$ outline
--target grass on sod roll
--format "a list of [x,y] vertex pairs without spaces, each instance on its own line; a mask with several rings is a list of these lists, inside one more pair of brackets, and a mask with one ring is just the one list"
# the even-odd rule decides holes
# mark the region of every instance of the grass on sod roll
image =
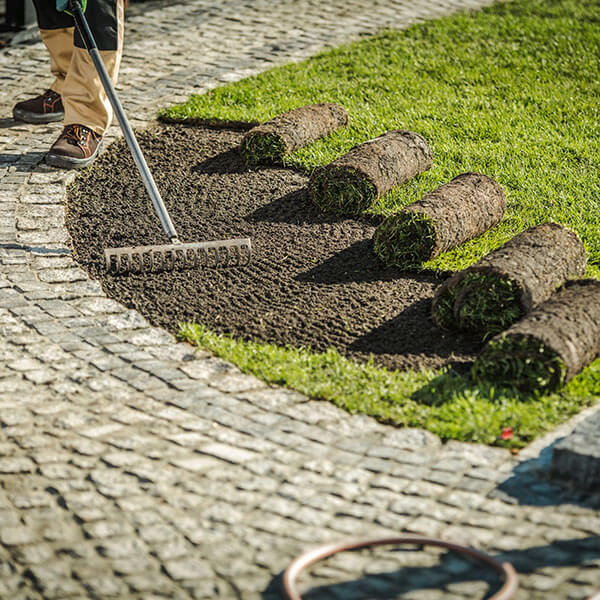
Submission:
[[244,159],[248,164],[256,165],[266,161],[269,162],[281,162],[285,154],[285,145],[279,136],[275,135],[257,135],[249,135],[241,146],[241,152]]
[[[435,321],[439,326],[450,329],[457,325],[466,330],[483,332],[484,339],[501,332],[523,316],[524,312],[520,300],[520,291],[515,282],[507,278],[485,273],[471,272],[455,287],[447,292],[439,301],[435,316]],[[462,301],[457,315],[453,314],[455,298],[466,289],[469,289]]]
[[362,207],[363,211],[372,204],[377,195],[377,188],[360,174],[351,169],[330,169],[318,173],[312,182],[313,196],[323,210],[331,210],[343,214],[351,214],[356,213],[356,207]]
[[386,266],[394,266],[404,269],[418,268],[422,266],[425,257],[429,257],[435,245],[435,229],[432,221],[426,214],[410,211],[406,211],[391,216],[378,227],[374,239],[374,250]]
[[473,378],[479,382],[494,381],[500,385],[508,385],[516,387],[523,391],[542,390],[551,390],[559,388],[564,380],[566,369],[564,362],[557,353],[539,340],[530,337],[502,336],[497,340],[490,342],[484,353],[475,361],[473,368]]
[[[166,117],[179,120],[240,121],[263,122],[274,115],[311,103],[330,101],[343,105],[349,113],[351,125],[288,156],[285,163],[305,168],[309,173],[359,144],[392,129],[406,129],[420,133],[430,142],[435,158],[433,168],[378,200],[372,210],[388,216],[463,172],[482,172],[494,178],[507,192],[507,210],[500,226],[423,265],[431,269],[456,270],[465,268],[524,229],[546,221],[557,221],[579,233],[588,253],[588,277],[600,275],[600,103],[600,29],[597,25],[600,0],[513,0],[478,11],[465,12],[380,35],[322,53],[309,60],[272,69],[254,77],[220,87],[164,111]],[[206,333],[194,339],[266,380],[295,387],[314,397],[326,398],[353,411],[365,412],[384,420],[421,426],[448,438],[494,443],[502,427],[514,428],[513,445],[521,445],[594,401],[600,392],[600,361],[593,363],[559,392],[538,397],[473,384],[466,378],[443,371],[391,373],[371,365],[358,364],[335,355],[316,355],[307,350],[276,349]]]

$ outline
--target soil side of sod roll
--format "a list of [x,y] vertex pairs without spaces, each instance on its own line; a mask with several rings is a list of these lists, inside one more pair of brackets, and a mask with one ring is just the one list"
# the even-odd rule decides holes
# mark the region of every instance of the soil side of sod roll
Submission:
[[584,247],[576,233],[559,224],[545,223],[527,229],[484,257],[478,262],[448,279],[436,292],[432,305],[432,318],[438,326],[449,329],[454,328],[480,332],[486,335],[498,333],[516,321],[533,308],[548,299],[566,280],[583,277],[586,267],[586,255]]
[[111,145],[67,190],[66,222],[72,238],[74,257],[103,287],[108,296],[141,313],[153,324],[176,334],[181,322],[199,322],[215,332],[283,346],[308,347],[318,353],[333,348],[345,356],[364,363],[370,360],[391,370],[452,365],[467,370],[481,348],[481,341],[472,336],[441,331],[430,319],[431,298],[443,279],[434,273],[405,274],[395,269],[384,269],[372,250],[372,236],[378,222],[375,218],[350,219],[323,212],[308,199],[306,173],[284,167],[248,168],[238,151],[243,132],[207,126],[159,125],[138,134],[140,144],[182,242],[251,237],[254,255],[248,267],[214,268],[113,276],[105,271],[103,253],[106,247],[163,244],[167,241],[128,150],[122,140]]
[[349,119],[347,111],[342,107],[333,103],[320,103],[301,107],[277,116],[270,120],[253,128],[244,136],[240,145],[240,151],[247,164],[252,165],[281,163],[285,156],[304,146],[330,134],[337,129],[347,125]]
[[525,391],[555,389],[565,384],[596,358],[600,350],[600,280],[580,280],[570,283],[503,333],[491,340],[476,360],[472,370],[473,378],[477,381],[485,381],[508,386],[513,386]]
[[309,182],[309,191],[311,199],[322,209],[344,215],[356,215],[362,213],[372,206],[376,199],[389,191],[395,186],[400,185],[431,167],[433,159],[431,150],[426,140],[417,133],[404,130],[394,130],[354,147],[348,152],[327,165],[315,170]]
[[505,194],[500,185],[490,177],[477,173],[463,173],[412,204],[387,218],[378,228],[374,237],[374,248],[376,253],[386,266],[395,266],[402,269],[417,268],[423,263],[487,231],[501,220],[506,206]]

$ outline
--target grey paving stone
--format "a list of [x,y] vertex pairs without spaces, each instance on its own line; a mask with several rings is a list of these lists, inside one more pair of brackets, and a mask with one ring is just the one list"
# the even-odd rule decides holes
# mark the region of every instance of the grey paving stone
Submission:
[[[548,597],[548,589],[569,598],[582,598],[590,591],[599,560],[597,549],[599,497],[547,482],[548,467],[539,461],[529,467],[504,450],[441,440],[423,430],[390,428],[362,415],[349,415],[327,403],[309,401],[296,392],[269,387],[206,352],[178,342],[161,330],[151,328],[140,315],[105,297],[101,286],[87,277],[70,254],[63,218],[65,187],[76,175],[42,165],[43,148],[54,140],[62,125],[32,126],[6,120],[0,129],[0,471],[0,598],[232,598],[272,600],[272,579],[305,547],[345,536],[421,529],[509,556],[525,571],[521,578],[529,600]],[[415,2],[367,0],[243,0],[167,2],[131,2],[119,91],[136,127],[148,126],[159,107],[291,60],[300,60],[320,50],[374,32],[466,8],[481,8],[492,0],[419,0]],[[13,102],[50,82],[45,48],[41,42],[0,50],[1,108],[9,116]],[[432,576],[404,598],[466,598],[476,584],[448,585],[441,575]],[[356,562],[346,555],[335,568],[320,570],[324,586],[342,572],[362,576],[390,566],[388,556]],[[445,576],[460,571],[447,562]],[[121,135],[113,125],[109,139]]]

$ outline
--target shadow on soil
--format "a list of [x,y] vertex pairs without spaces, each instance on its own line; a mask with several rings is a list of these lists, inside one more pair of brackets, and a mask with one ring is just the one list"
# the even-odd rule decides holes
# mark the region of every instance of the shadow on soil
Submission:
[[[452,271],[446,271],[422,269],[418,271],[403,270],[393,267],[384,268],[374,251],[372,239],[364,239],[354,243],[308,271],[297,276],[297,281],[308,281],[320,283],[341,283],[375,281],[387,282],[402,279],[418,282],[428,282],[440,284],[447,278],[454,274]],[[365,219],[365,223],[372,226],[377,224]],[[431,301],[428,299],[429,305],[428,314],[431,307]]]
[[207,159],[197,164],[191,169],[192,173],[215,174],[226,174],[243,173],[247,171],[248,167],[244,162],[237,148],[234,148]]
[[[354,341],[349,347],[351,351],[367,354],[377,354],[382,352],[381,339],[387,340],[385,352],[392,354],[418,354],[422,352],[422,335],[426,333],[433,338],[437,337],[437,342],[431,346],[431,351],[442,358],[451,358],[454,354],[458,343],[471,345],[477,349],[478,339],[469,336],[445,332],[437,328],[429,317],[431,309],[431,299],[426,298],[417,300],[408,306],[396,316]],[[467,375],[472,364],[471,361],[454,361],[445,362],[452,371],[451,376],[446,373],[435,378],[426,386],[420,389],[417,393],[425,398],[439,395],[441,387],[445,388],[449,386],[453,388],[469,385],[464,379],[457,379],[454,375]],[[442,394],[442,397],[449,397],[449,394]],[[420,324],[415,330],[415,323]],[[424,277],[420,280],[432,279]]]
[[[364,600],[364,598],[383,599],[397,598],[401,594],[434,589],[439,590],[446,588],[448,592],[475,598],[489,598],[500,590],[502,583],[494,571],[478,562],[447,551],[440,556],[438,564],[428,567],[410,566],[374,574],[368,574],[358,578],[328,585],[315,585],[302,595],[304,600],[321,600],[325,599]],[[590,536],[585,538],[560,540],[544,545],[492,555],[499,563],[510,562],[520,576],[530,574],[542,568],[555,568],[579,566],[585,562],[600,559],[600,536]],[[272,600],[283,597],[279,595],[283,574],[281,573],[272,580],[263,594],[263,600]],[[305,585],[298,586],[305,589],[310,583],[310,574],[304,574]],[[402,562],[402,554],[408,551],[400,549],[397,554],[398,562]],[[334,577],[340,578],[339,570],[333,569]],[[323,571],[314,573],[322,576],[315,581],[323,581]],[[374,555],[372,565],[376,568],[377,559]],[[324,567],[328,561],[322,561],[319,566]],[[393,560],[388,552],[386,561]]]
[[[325,212],[311,201],[306,186],[286,194],[258,208],[245,218],[250,222],[287,223],[294,225],[315,224],[342,224],[351,219],[353,223],[360,222],[366,227],[376,227],[382,222],[383,218],[377,215],[354,217],[339,215],[329,212]],[[306,177],[302,171],[288,167],[287,170],[297,173],[301,176]]]
[[[372,253],[372,240],[366,239],[354,243],[313,268],[296,276],[297,281],[308,281],[323,284],[373,281],[391,281],[402,278],[408,279],[406,275],[395,269],[382,270],[375,256],[370,260],[365,260],[365,257],[370,257]],[[433,280],[425,277],[421,280]]]

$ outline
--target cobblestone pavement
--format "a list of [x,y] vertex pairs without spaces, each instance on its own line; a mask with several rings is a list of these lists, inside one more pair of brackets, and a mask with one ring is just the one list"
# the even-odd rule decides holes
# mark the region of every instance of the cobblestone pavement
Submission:
[[[277,576],[295,554],[316,543],[349,535],[410,531],[467,542],[513,563],[522,576],[518,598],[584,599],[600,582],[600,496],[582,496],[547,478],[551,444],[561,431],[514,457],[504,450],[452,442],[442,445],[435,436],[418,430],[397,430],[281,389],[271,388],[222,361],[180,343],[113,300],[72,261],[63,216],[65,187],[74,175],[39,164],[61,125],[33,127],[10,120],[12,104],[48,84],[47,58],[41,43],[0,52],[0,307],[0,598],[277,598]],[[151,121],[157,108],[203,90],[389,26],[397,27],[459,9],[490,4],[484,0],[224,0],[218,3],[198,0],[182,3],[154,2],[131,6],[120,86],[126,108],[138,127]],[[346,554],[315,568],[305,586],[322,586],[314,598],[390,597],[394,585],[408,598],[427,600],[482,597],[488,587],[479,570],[444,554],[415,550]]]

